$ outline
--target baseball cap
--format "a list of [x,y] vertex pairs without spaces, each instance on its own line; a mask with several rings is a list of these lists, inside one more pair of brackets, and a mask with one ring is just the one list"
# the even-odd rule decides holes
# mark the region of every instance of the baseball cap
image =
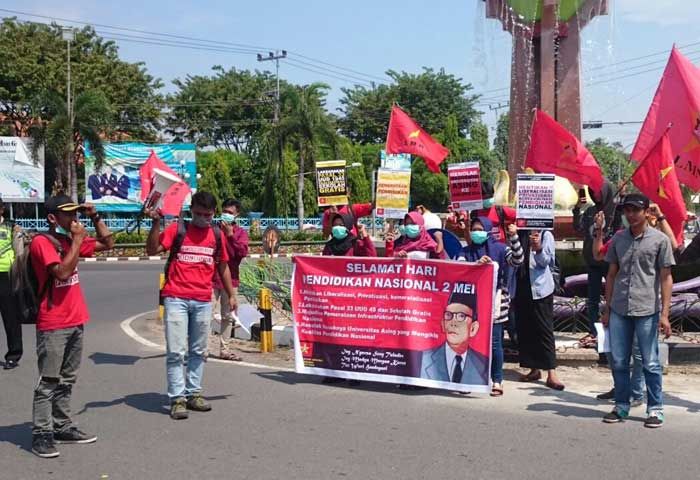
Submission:
[[638,193],[632,193],[627,195],[622,199],[621,204],[623,206],[631,206],[645,210],[649,208],[650,204],[649,198],[642,194]]
[[78,210],[80,207],[80,205],[74,202],[69,196],[65,195],[57,195],[52,197],[51,197],[45,202],[45,206],[47,213],[68,212],[72,212]]

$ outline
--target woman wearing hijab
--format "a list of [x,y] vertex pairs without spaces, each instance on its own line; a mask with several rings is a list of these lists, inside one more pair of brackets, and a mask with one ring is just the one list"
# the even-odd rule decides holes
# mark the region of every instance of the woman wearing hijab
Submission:
[[553,329],[553,303],[555,284],[551,269],[555,260],[555,244],[553,235],[550,231],[526,230],[519,232],[519,239],[524,251],[523,263],[517,274],[515,304],[518,314],[517,326],[519,345],[520,366],[531,370],[526,374],[521,376],[520,381],[527,382],[535,382],[542,378],[542,370],[547,371],[547,387],[557,390],[564,390],[564,385],[560,382],[556,373],[556,353]]
[[353,235],[354,225],[354,221],[352,216],[348,214],[342,214],[336,213],[331,218],[331,238],[326,244],[322,253],[325,256],[343,256],[376,257],[376,250],[373,243],[366,230],[365,226],[361,224],[357,226],[357,235]]
[[495,397],[503,395],[503,364],[504,360],[503,347],[503,328],[508,319],[511,301],[511,296],[514,292],[514,286],[509,285],[509,279],[514,278],[509,272],[513,269],[519,267],[523,261],[523,252],[515,226],[511,224],[507,228],[508,246],[494,239],[493,232],[493,222],[487,217],[479,217],[470,223],[470,243],[464,249],[460,259],[469,262],[476,262],[484,264],[493,262],[498,264],[497,295],[501,300],[494,305],[492,339],[491,379],[493,384],[491,395]]
[[595,323],[599,321],[599,308],[602,291],[603,279],[607,276],[608,266],[606,262],[596,260],[593,248],[594,239],[597,233],[594,218],[600,212],[604,213],[603,244],[612,237],[621,224],[620,214],[616,215],[616,211],[614,199],[614,190],[611,184],[605,180],[600,192],[589,189],[590,194],[594,204],[581,213],[581,206],[586,204],[586,196],[581,196],[579,203],[573,209],[574,230],[584,235],[583,256],[587,267],[588,279],[587,287],[588,291],[587,312],[589,334],[580,341],[581,345],[585,347],[595,347],[597,344]]
[[425,259],[429,258],[438,259],[447,259],[446,252],[437,253],[437,244],[428,233],[425,227],[425,222],[423,217],[418,211],[414,211],[407,214],[404,218],[404,223],[399,229],[401,235],[398,239],[394,240],[393,235],[388,235],[386,243],[386,256],[390,257],[405,258],[414,258]]

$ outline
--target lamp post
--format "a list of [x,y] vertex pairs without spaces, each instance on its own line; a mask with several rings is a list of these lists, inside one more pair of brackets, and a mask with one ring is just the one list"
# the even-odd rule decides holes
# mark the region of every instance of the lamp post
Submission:
[[[66,95],[67,109],[67,113],[69,120],[69,129],[68,162],[67,166],[68,170],[66,173],[69,180],[71,191],[71,196],[75,197],[72,192],[77,191],[77,186],[73,184],[78,180],[72,175],[73,169],[73,129],[74,121],[72,104],[71,91],[71,43],[75,37],[75,33],[72,27],[62,27],[62,39],[67,43],[67,90]],[[73,198],[73,201],[77,201],[77,198]]]

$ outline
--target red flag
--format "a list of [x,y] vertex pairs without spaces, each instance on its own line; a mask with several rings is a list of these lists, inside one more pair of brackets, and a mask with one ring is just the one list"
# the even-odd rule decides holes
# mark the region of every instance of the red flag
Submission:
[[644,159],[666,131],[669,124],[674,125],[668,134],[677,174],[678,181],[700,192],[700,70],[696,67],[674,47],[631,156],[633,160],[640,162]]
[[[167,172],[175,176],[179,176],[157,156],[153,149],[150,155],[146,162],[140,167],[139,171],[141,186],[141,200],[145,201],[148,197],[153,185],[153,170],[156,168]],[[164,195],[163,204],[160,210],[163,215],[179,215],[183,204],[187,196],[191,191],[188,185],[183,181],[172,185]]]
[[422,157],[430,170],[435,173],[440,173],[440,169],[439,165],[451,151],[436,141],[427,133],[410,117],[401,109],[397,106],[393,106],[389,123],[388,133],[386,143],[386,152],[390,154],[407,153],[416,155]]
[[540,173],[553,173],[578,184],[587,185],[597,192],[601,192],[604,181],[601,169],[594,157],[576,137],[543,111],[537,110],[534,118],[525,166],[531,168]]
[[675,234],[679,244],[682,244],[684,223],[687,217],[686,207],[678,180],[668,132],[665,133],[642,162],[632,177],[633,182],[641,192],[648,196],[653,202],[658,204]]

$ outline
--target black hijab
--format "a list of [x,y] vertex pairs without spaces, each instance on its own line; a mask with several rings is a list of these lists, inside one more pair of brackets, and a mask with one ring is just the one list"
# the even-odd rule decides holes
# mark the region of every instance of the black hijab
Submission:
[[611,184],[606,180],[603,184],[601,191],[596,194],[600,196],[600,200],[593,199],[597,212],[603,211],[605,216],[606,228],[611,229],[613,226],[613,222],[615,215],[615,199],[614,197],[615,193]]
[[348,232],[348,236],[342,240],[338,240],[332,237],[326,244],[333,256],[344,256],[348,251],[354,247],[357,237],[351,233],[354,227],[354,216],[347,214],[341,214],[337,213],[332,215],[330,221],[331,229],[333,224],[337,218],[341,218]]

